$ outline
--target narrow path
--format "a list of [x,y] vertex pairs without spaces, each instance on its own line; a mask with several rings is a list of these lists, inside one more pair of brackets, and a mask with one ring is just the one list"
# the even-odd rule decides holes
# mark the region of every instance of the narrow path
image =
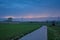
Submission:
[[47,26],[42,26],[42,27],[35,31],[25,36],[18,40],[47,40]]

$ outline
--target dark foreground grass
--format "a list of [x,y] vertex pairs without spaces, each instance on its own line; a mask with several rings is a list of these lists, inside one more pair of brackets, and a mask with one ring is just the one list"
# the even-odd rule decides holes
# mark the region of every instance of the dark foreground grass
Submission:
[[48,25],[48,40],[60,40],[60,21],[58,24],[57,22],[55,26],[50,25],[53,23],[48,23],[47,27]]
[[13,38],[13,39],[16,38],[20,38],[25,35],[37,29],[41,26],[40,23],[26,23],[14,24],[5,24],[7,23],[1,24],[0,22],[0,40],[9,40]]

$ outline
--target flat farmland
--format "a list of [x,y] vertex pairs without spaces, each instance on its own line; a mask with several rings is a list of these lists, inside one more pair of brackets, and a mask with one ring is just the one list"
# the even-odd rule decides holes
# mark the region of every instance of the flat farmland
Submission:
[[4,23],[0,23],[0,40],[11,40],[13,37],[13,39],[17,39],[22,37],[25,36],[25,35],[30,33],[39,28],[43,25],[46,25],[48,27],[47,32],[48,37],[47,35],[48,39],[49,40],[60,40],[60,22],[56,22],[54,27],[51,22],[46,23],[48,22],[22,22],[24,23],[15,24],[9,23],[11,24]]
[[40,23],[25,23],[13,24],[9,23],[11,24],[5,23],[0,23],[0,40],[9,40],[13,38],[20,38],[29,33],[39,28],[41,25]]

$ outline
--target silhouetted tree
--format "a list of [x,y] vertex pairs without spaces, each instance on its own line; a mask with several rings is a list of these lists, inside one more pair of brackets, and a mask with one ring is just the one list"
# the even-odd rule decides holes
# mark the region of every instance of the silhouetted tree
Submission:
[[52,21],[52,26],[55,26],[55,21]]
[[7,21],[10,22],[12,22],[12,17],[9,17]]

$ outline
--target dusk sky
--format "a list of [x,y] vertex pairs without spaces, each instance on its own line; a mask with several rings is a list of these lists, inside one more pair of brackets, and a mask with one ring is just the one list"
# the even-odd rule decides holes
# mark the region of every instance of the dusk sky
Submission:
[[60,16],[60,0],[0,0],[0,18],[6,18],[10,17],[17,18],[32,18],[45,17],[56,17]]

